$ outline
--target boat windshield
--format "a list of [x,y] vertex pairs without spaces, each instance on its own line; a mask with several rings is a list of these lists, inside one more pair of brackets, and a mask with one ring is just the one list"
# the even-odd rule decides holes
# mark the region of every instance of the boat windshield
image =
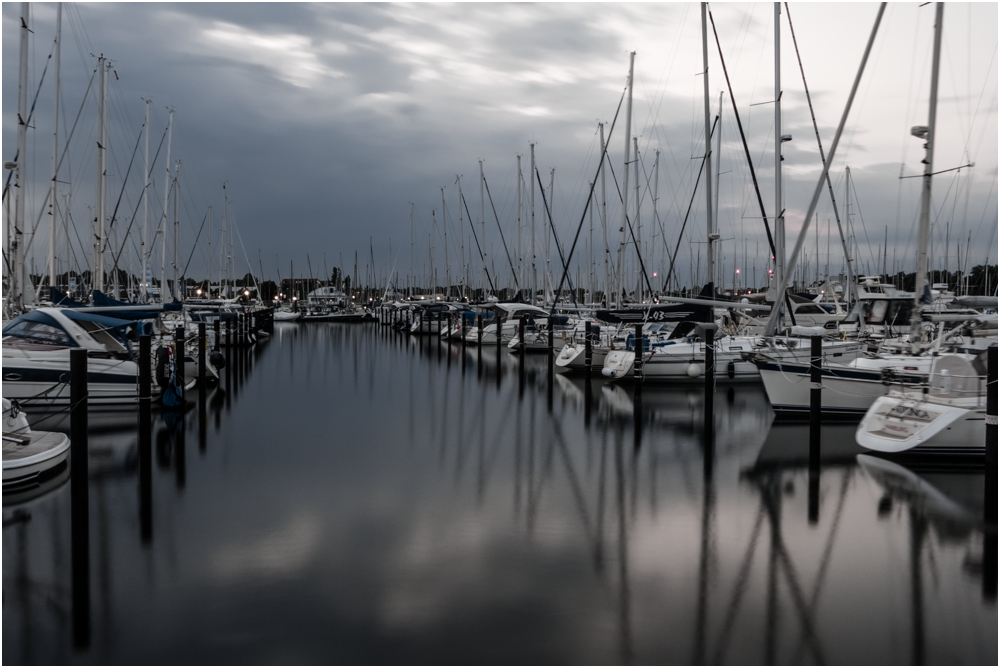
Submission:
[[35,345],[50,347],[76,347],[75,343],[69,334],[59,325],[23,319],[7,326],[3,332],[4,343],[13,343]]

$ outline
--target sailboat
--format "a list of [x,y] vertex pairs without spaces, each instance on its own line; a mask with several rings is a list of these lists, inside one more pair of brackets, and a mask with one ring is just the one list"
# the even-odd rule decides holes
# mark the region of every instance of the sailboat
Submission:
[[[985,447],[986,424],[985,377],[987,355],[996,355],[995,341],[990,349],[971,360],[965,356],[946,355],[933,358],[931,376],[928,383],[904,387],[874,401],[857,428],[856,437],[859,444],[871,450],[892,453],[910,450],[931,453],[943,452],[953,453],[968,449],[981,450]],[[915,306],[911,321],[910,340],[914,360],[926,349],[923,343],[925,316],[924,309],[930,302],[930,288],[927,284],[928,263],[927,254],[930,223],[931,195],[941,43],[944,5],[937,2],[936,9],[928,126],[916,126],[911,131],[912,135],[926,142],[916,274]]]

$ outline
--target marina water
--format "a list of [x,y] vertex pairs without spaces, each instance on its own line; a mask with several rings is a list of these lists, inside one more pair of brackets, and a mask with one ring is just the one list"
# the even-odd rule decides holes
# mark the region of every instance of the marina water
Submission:
[[[76,596],[71,574],[82,549],[71,541],[68,474],[29,494],[3,499],[3,659],[5,663],[185,664],[189,663],[542,664],[712,663],[993,664],[997,663],[996,543],[983,536],[983,469],[904,466],[859,458],[852,425],[824,427],[822,469],[810,482],[807,426],[777,424],[760,384],[717,388],[714,440],[704,434],[701,386],[674,390],[612,385],[600,377],[549,376],[547,358],[528,354],[521,369],[517,355],[395,334],[371,325],[277,323],[273,336],[250,352],[233,379],[184,414],[155,414],[150,451],[142,454],[135,413],[91,413],[88,601]],[[69,430],[63,414],[36,426]]]

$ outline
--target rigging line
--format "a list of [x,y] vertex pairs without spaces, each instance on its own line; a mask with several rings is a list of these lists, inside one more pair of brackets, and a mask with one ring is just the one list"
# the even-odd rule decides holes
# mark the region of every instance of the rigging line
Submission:
[[249,269],[252,265],[251,265],[243,243],[241,234],[236,223],[236,218],[234,210],[233,212],[234,205],[230,202],[230,211],[232,223],[235,230],[240,241],[240,244],[247,262],[248,266],[248,272],[253,280],[255,287],[258,291],[258,295],[260,294],[259,285],[258,285],[255,277],[253,277],[252,270]]
[[[827,163],[819,132],[810,93],[807,85],[802,61],[787,2],[785,2],[786,15],[793,42],[802,78],[803,84],[818,145],[822,164]],[[833,187],[828,171],[826,172],[826,180],[834,215],[845,252],[847,247],[842,227]],[[850,258],[845,256],[845,262],[850,262]]]
[[491,287],[495,295],[497,293],[496,288],[490,275],[488,267],[486,265],[484,256],[475,229],[475,225],[470,213],[463,193],[461,196],[462,202],[466,212],[469,217],[469,221],[479,254],[484,265],[484,268]]
[[[41,89],[49,63],[52,57],[52,52],[50,52],[41,76],[28,116],[27,120],[20,119],[26,126],[30,126],[30,124]],[[3,198],[7,197],[9,186],[14,170],[9,170],[8,177],[3,192]],[[19,151],[15,151],[14,162],[17,162],[19,158]]]
[[[543,203],[552,231],[553,237],[559,253],[561,262],[563,263],[564,271],[568,269],[562,249],[552,219],[549,207],[547,200],[538,170],[536,165],[536,177],[540,186]],[[568,282],[573,301],[575,307],[578,306],[576,299],[576,293],[570,278]]]
[[[633,228],[627,212],[625,212],[625,217],[633,245],[635,248],[642,273],[650,293],[654,292],[647,275],[641,255],[640,249],[637,243]],[[616,176],[613,165],[612,166],[609,157],[608,162],[614,182],[620,198],[624,207],[624,202],[620,188]],[[623,260],[624,263],[624,255]]]
[[749,169],[756,194],[770,249],[772,258],[777,257],[774,243],[763,202],[756,174],[736,102],[722,50],[711,10],[709,9],[708,13],[711,23],[729,93],[729,97],[731,101]]
[[[670,278],[674,274],[675,260],[678,252],[694,201],[707,158],[707,152],[701,161],[701,165],[698,172],[690,200],[684,218],[675,248],[670,260],[670,264],[667,275],[664,281],[664,290],[668,289]],[[710,133],[709,140],[706,144],[710,143],[720,116],[716,116],[713,126]]]
[[[125,189],[135,158],[139,144],[143,135],[142,130],[137,134],[137,138],[131,158],[123,180],[121,189],[114,209],[109,224],[107,232],[109,235],[112,230]],[[129,226],[129,230],[134,220],[134,213],[133,218]],[[105,244],[106,246],[109,242],[106,237]],[[136,210],[139,207],[137,202]],[[128,233],[126,230],[126,237]]]
[[[583,210],[579,224],[567,259],[567,263],[571,261],[581,232],[586,218],[586,213],[590,206],[593,199],[594,190],[597,183],[597,177],[603,164],[614,128],[617,121],[627,88],[627,86],[623,91],[610,128],[608,138],[605,143],[601,158],[598,162],[598,170],[591,182],[587,202]],[[553,314],[561,292],[562,286],[566,279],[568,270],[568,263],[565,267],[556,292],[553,304]]]
[[[39,213],[32,227],[31,236],[25,248],[25,255],[30,250],[33,244],[40,221],[45,212],[45,208],[51,195],[51,189],[47,189],[45,197],[39,209]],[[63,152],[57,164],[56,172],[60,168],[68,150],[71,140],[87,98],[87,93],[85,93],[72,128],[69,138],[67,137]],[[87,89],[89,91],[93,80],[93,76],[96,75],[97,70],[95,69]],[[13,172],[11,171],[8,177],[8,185],[11,176]],[[29,121],[32,115],[29,114]]]
[[503,232],[495,208],[487,181],[484,174],[483,180],[486,190],[500,233],[504,248],[512,274],[514,278],[515,286],[518,292],[521,291],[517,277],[517,273],[513,266]]
[[208,217],[208,213],[207,210],[195,239],[192,245],[192,249],[184,269],[181,273],[182,276],[187,276],[187,271],[196,249],[197,249],[197,243],[204,228]]

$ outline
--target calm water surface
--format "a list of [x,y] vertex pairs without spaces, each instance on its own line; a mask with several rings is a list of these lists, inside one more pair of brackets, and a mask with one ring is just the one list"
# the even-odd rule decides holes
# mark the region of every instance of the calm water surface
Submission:
[[[808,427],[775,424],[762,387],[718,388],[714,443],[705,444],[701,389],[642,391],[558,375],[550,381],[545,357],[528,356],[522,375],[515,356],[488,348],[482,353],[383,333],[370,326],[278,324],[272,339],[248,355],[247,373],[179,419],[155,415],[149,457],[140,450],[135,415],[91,416],[88,544],[72,543],[68,473],[32,494],[3,498],[3,660],[4,664],[367,663],[372,664],[941,663],[997,664],[996,542],[983,539],[983,474],[857,459],[852,426],[825,428],[823,467],[811,487],[806,455]],[[89,601],[73,595],[73,568],[89,548]]]

